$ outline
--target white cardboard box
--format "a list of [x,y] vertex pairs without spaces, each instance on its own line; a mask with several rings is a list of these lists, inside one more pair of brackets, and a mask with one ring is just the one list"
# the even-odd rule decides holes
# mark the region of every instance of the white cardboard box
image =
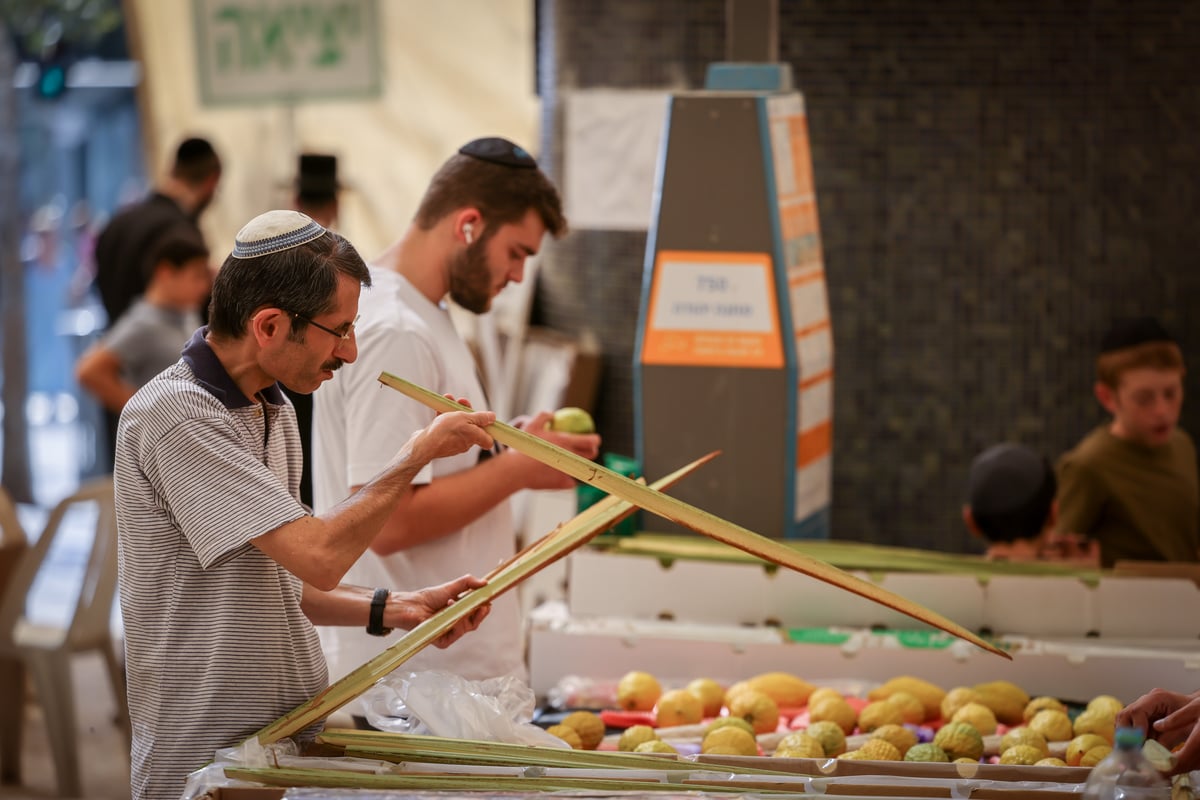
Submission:
[[[581,550],[569,557],[568,600],[572,618],[614,617],[641,620],[663,619],[719,625],[806,627],[843,626],[855,627],[925,628],[925,624],[807,576],[783,569],[768,569],[759,564],[677,560],[667,567],[652,557]],[[1200,588],[1185,578],[1104,576],[1094,587],[1075,577],[1043,576],[992,576],[985,581],[966,575],[891,572],[881,574],[853,573],[925,606],[970,629],[1028,636],[1053,637],[1118,636],[1195,639],[1200,636]]]

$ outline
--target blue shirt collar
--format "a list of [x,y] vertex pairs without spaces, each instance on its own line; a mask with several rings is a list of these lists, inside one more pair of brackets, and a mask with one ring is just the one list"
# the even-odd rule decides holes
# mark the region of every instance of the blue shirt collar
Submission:
[[[244,395],[211,348],[208,343],[206,337],[208,326],[203,326],[195,332],[182,351],[182,358],[189,366],[200,384],[227,408],[232,409],[250,406],[255,403]],[[260,393],[265,401],[274,405],[282,405],[285,401],[278,383],[273,383]]]

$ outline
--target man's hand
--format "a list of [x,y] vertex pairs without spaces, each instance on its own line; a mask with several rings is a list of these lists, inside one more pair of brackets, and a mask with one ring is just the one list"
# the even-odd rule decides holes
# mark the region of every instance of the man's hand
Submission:
[[1045,535],[1039,550],[1039,557],[1046,560],[1072,563],[1082,566],[1100,567],[1100,547],[1098,541],[1079,534],[1071,534],[1051,531]]
[[[393,592],[386,607],[384,626],[409,630],[450,605],[465,592],[484,586],[486,582],[469,574],[449,582],[414,592]],[[491,606],[488,602],[459,621],[449,630],[433,642],[439,648],[447,647],[467,633],[476,629],[489,613]]]
[[1117,725],[1138,728],[1168,748],[1184,743],[1183,747],[1175,754],[1177,761],[1173,774],[1185,773],[1200,768],[1200,713],[1200,697],[1172,692],[1156,688],[1125,707],[1117,716]]
[[[543,439],[589,460],[595,459],[598,454],[601,440],[599,434],[573,434],[548,430],[548,424],[553,416],[552,412],[541,412],[531,417],[521,417],[513,421],[513,425],[525,432]],[[575,478],[516,451],[510,450],[505,452],[505,457],[511,460],[512,468],[520,472],[522,487],[530,489],[569,489],[575,485]]]
[[[456,411],[441,413],[425,428],[415,433],[410,440],[414,457],[422,463],[459,454],[476,445],[484,449],[490,449],[494,443],[492,437],[482,429],[495,422],[495,413],[488,411]],[[465,398],[457,402],[470,406]]]

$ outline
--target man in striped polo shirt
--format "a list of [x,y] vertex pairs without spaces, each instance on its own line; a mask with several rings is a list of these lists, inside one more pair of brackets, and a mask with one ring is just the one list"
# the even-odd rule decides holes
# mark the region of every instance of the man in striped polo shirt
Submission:
[[[133,740],[131,787],[134,800],[175,800],[184,792],[187,775],[212,760],[216,749],[235,745],[327,687],[328,673],[313,624],[411,628],[481,581],[469,575],[420,591],[377,591],[338,584],[347,570],[364,551],[420,469],[431,460],[494,444],[483,428],[495,420],[490,412],[444,414],[413,435],[378,475],[346,501],[315,517],[299,501],[301,449],[295,413],[279,386],[309,393],[358,355],[354,329],[361,286],[371,277],[353,245],[296,211],[272,211],[258,217],[242,229],[214,284],[208,327],[197,330],[178,362],[141,388],[124,407],[118,428],[115,473],[119,542],[119,575]],[[436,642],[444,647],[478,625],[487,611],[482,609]]]

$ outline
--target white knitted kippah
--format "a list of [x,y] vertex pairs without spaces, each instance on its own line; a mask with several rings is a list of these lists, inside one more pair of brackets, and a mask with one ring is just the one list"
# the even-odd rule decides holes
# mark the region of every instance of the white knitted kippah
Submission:
[[325,234],[327,230],[303,213],[290,210],[273,210],[257,216],[244,226],[236,236],[232,257],[240,259],[253,258],[283,251],[309,242]]

